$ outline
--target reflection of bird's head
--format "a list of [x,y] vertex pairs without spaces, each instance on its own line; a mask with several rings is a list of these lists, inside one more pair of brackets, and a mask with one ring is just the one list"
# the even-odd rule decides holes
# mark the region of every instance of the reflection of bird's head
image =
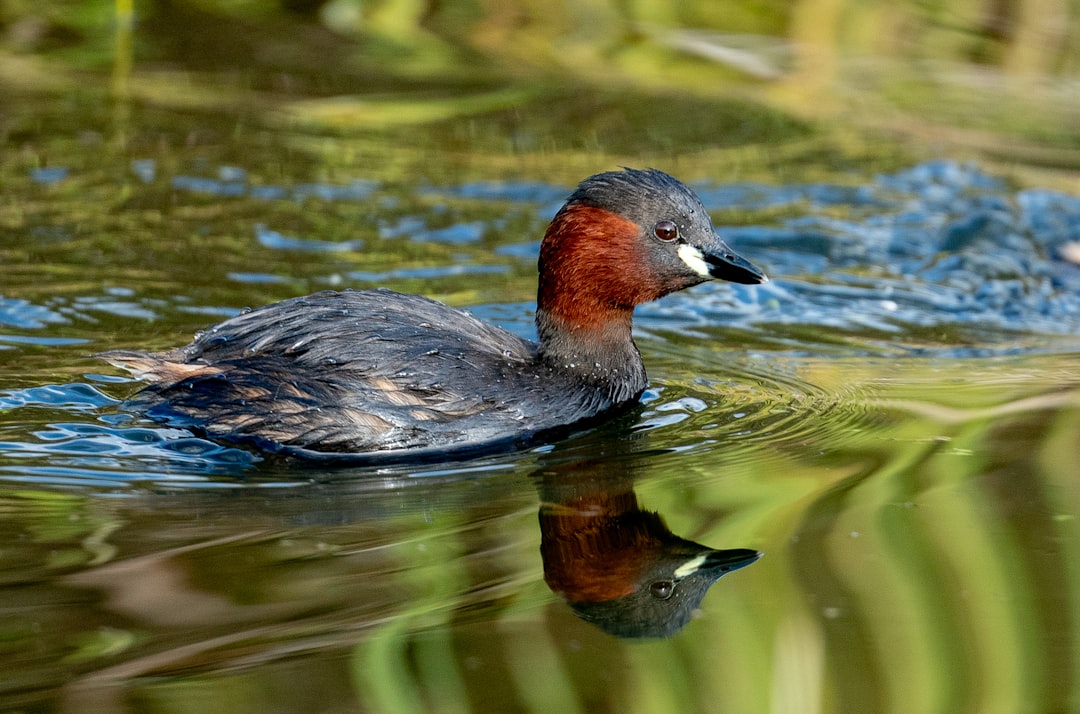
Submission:
[[714,550],[672,534],[657,514],[641,510],[632,491],[615,494],[599,494],[558,504],[544,504],[540,514],[542,556],[547,584],[568,602],[578,616],[619,637],[666,637],[675,634],[690,620],[711,585],[724,574],[756,562],[762,553],[749,549]]

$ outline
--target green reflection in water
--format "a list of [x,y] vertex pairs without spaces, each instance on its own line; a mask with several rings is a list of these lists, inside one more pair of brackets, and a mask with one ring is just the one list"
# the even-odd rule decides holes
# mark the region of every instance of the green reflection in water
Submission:
[[[1054,372],[1072,357],[1001,364],[908,361],[899,374],[872,363],[843,369],[862,397],[843,404],[830,429],[811,429],[789,439],[729,439],[721,450],[700,446],[727,414],[722,404],[648,436],[678,450],[614,464],[641,470],[637,491],[647,507],[659,509],[674,530],[708,543],[760,547],[766,559],[714,587],[701,617],[676,639],[642,645],[623,644],[577,621],[540,586],[532,487],[518,470],[472,481],[377,491],[359,481],[274,491],[129,498],[106,505],[97,498],[26,494],[8,501],[9,544],[24,527],[32,535],[13,551],[71,576],[34,585],[43,604],[68,591],[65,609],[36,608],[68,619],[38,645],[67,654],[53,665],[74,705],[87,706],[109,691],[165,712],[213,700],[234,702],[240,711],[325,705],[338,696],[381,711],[450,707],[525,708],[562,697],[567,708],[651,711],[655,705],[761,712],[799,702],[827,710],[1056,709],[1071,696],[1071,644],[1077,597],[1070,563],[1075,547],[1075,489],[1065,477],[1075,442],[1079,393],[1058,388]],[[935,384],[975,368],[983,374],[961,408],[916,392],[920,380]],[[85,552],[83,561],[48,562],[63,547]],[[771,395],[763,411],[746,418],[767,423],[780,403]],[[67,516],[90,507],[109,515],[89,522]],[[283,692],[281,676],[320,686]],[[1000,384],[1010,382],[1033,396],[1002,395]],[[894,420],[881,422],[872,406],[897,410]],[[9,630],[8,645],[18,647],[31,635]],[[807,370],[833,370],[835,362],[806,361]],[[661,360],[661,373],[678,375],[681,365]],[[687,385],[696,398],[715,398]]]
[[[629,646],[579,623],[542,585],[530,472],[543,458],[532,454],[470,482],[353,491],[341,478],[299,486],[294,494],[209,488],[176,495],[152,464],[129,484],[40,488],[22,482],[2,500],[4,703],[27,708],[64,701],[71,710],[213,711],[387,710],[1057,711],[1076,706],[1080,588],[1075,455],[1080,424],[1073,353],[984,361],[795,358],[771,354],[767,368],[732,363],[731,347],[768,350],[762,339],[725,330],[712,343],[690,336],[642,341],[665,403],[690,395],[709,407],[648,435],[664,450],[640,463],[638,494],[678,533],[715,546],[753,546],[768,554],[759,564],[715,586],[702,615],[674,640]],[[873,5],[849,2],[552,3],[166,3],[129,5],[120,1],[3,6],[0,230],[3,295],[53,307],[59,319],[27,334],[85,340],[80,345],[20,346],[0,363],[3,387],[82,380],[85,353],[104,346],[169,347],[214,317],[181,308],[230,310],[336,284],[348,273],[482,263],[507,269],[488,277],[392,278],[391,286],[464,304],[529,302],[535,286],[532,268],[493,249],[538,237],[545,223],[536,206],[504,206],[414,190],[482,179],[534,180],[569,186],[588,173],[621,164],[661,164],[687,179],[864,182],[866,175],[940,153],[1002,161],[1011,174],[1076,190],[1078,15],[1063,3]],[[176,191],[173,176],[218,177],[222,166],[240,167],[258,188],[372,179],[381,185],[370,203],[232,197]],[[378,230],[419,214],[438,228],[475,220],[489,227],[478,241],[460,246],[384,238]],[[342,253],[259,250],[255,222],[290,236],[362,244]],[[24,442],[73,413],[61,408],[4,413],[3,439]],[[816,353],[830,338],[837,352],[884,337],[802,334],[793,326],[784,336]],[[746,209],[729,222],[768,225],[778,215]],[[34,182],[32,170],[67,168],[62,181]],[[148,158],[157,169],[146,181],[130,163]],[[275,276],[282,282],[237,282],[236,274]],[[948,342],[928,331],[909,340]],[[11,477],[25,460],[4,458]]]

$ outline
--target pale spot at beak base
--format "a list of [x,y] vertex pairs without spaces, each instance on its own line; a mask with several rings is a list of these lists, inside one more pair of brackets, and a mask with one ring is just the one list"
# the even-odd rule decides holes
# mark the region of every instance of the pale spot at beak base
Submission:
[[677,253],[681,260],[693,271],[702,277],[708,278],[711,277],[709,266],[705,261],[702,252],[697,248],[689,244],[685,244],[678,247]]
[[675,570],[674,574],[675,578],[680,579],[684,578],[697,571],[707,559],[707,554],[702,554],[685,563]]

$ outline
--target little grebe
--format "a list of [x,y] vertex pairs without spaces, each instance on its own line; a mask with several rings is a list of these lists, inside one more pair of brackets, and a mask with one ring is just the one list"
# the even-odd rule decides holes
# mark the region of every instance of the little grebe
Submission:
[[584,180],[553,219],[540,246],[536,344],[429,298],[381,290],[325,292],[279,302],[240,314],[208,329],[188,345],[161,354],[111,350],[99,356],[149,382],[130,402],[153,419],[204,431],[209,437],[307,457],[340,454],[377,460],[418,460],[524,444],[635,402],[646,386],[645,368],[630,333],[634,306],[715,278],[746,284],[766,282],[766,276],[719,239],[699,198],[687,186],[660,170],[627,170],[597,174]]

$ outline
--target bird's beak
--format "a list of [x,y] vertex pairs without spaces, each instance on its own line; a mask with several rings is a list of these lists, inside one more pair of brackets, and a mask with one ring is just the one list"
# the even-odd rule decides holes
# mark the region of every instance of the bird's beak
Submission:
[[759,284],[769,281],[768,277],[748,260],[738,255],[721,240],[715,244],[702,251],[702,258],[708,266],[708,273],[710,277],[742,284]]
[[762,557],[764,553],[749,549],[730,549],[726,550],[711,550],[696,557],[686,562],[675,571],[675,577],[683,578],[696,573],[707,573],[715,579],[725,574],[752,564]]
[[721,240],[710,241],[707,246],[701,247],[687,243],[680,245],[677,251],[679,258],[692,270],[703,279],[720,279],[743,284],[759,284],[769,281],[764,273],[747,260],[736,254]]

